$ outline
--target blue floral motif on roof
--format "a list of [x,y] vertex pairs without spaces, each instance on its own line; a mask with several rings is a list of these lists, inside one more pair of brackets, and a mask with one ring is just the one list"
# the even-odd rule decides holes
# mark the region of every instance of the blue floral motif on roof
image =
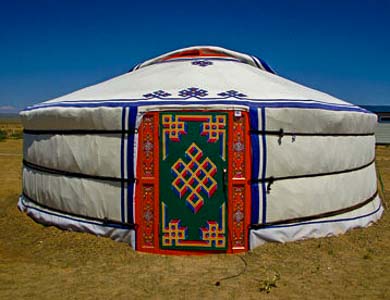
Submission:
[[194,87],[193,87],[183,90],[179,91],[179,96],[188,98],[193,97],[204,97],[208,95],[208,92],[205,90]]
[[246,97],[248,96],[244,94],[234,90],[229,90],[224,92],[218,93],[219,96],[229,98],[227,97],[240,98]]
[[197,61],[193,61],[192,64],[192,65],[196,65],[201,67],[205,67],[214,64],[211,61],[207,60],[195,60]]
[[143,97],[148,98],[158,98],[171,96],[171,94],[162,90],[157,90],[159,91],[155,91],[151,93],[144,94]]

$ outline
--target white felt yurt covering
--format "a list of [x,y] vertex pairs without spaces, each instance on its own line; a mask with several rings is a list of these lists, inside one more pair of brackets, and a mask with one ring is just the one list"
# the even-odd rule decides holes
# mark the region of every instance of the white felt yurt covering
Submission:
[[[245,229],[246,249],[252,249],[268,241],[284,242],[314,237],[336,235],[356,227],[365,227],[379,219],[383,210],[377,191],[374,131],[377,119],[375,115],[361,108],[318,91],[308,88],[276,75],[266,63],[256,57],[216,47],[207,46],[182,49],[166,54],[136,66],[128,73],[55,99],[26,108],[21,114],[24,129],[23,192],[17,205],[37,222],[70,230],[89,232],[129,243],[136,249],[138,224],[138,208],[137,183],[140,176],[140,143],[138,131],[145,115],[152,112],[234,112],[234,117],[249,116],[247,132],[250,157],[250,177],[245,181],[250,192],[245,198],[249,225]],[[242,218],[243,210],[227,216],[239,222]],[[144,213],[147,221],[161,213],[157,208],[154,215]],[[239,149],[242,145],[227,143],[227,149]],[[229,209],[231,194],[224,190]],[[160,177],[172,176],[168,173]]]

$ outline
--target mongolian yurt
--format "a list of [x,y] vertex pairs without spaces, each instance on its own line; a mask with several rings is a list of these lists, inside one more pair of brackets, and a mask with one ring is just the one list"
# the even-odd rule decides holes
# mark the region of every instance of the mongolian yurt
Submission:
[[233,252],[247,251],[269,241],[282,242],[341,234],[350,229],[367,226],[379,219],[383,210],[377,191],[374,130],[377,122],[377,116],[359,107],[278,76],[265,62],[257,57],[217,47],[203,46],[177,50],[139,64],[128,73],[55,99],[26,108],[21,114],[24,129],[23,191],[18,204],[19,208],[40,223],[71,230],[91,233],[130,243],[135,250],[158,253]]

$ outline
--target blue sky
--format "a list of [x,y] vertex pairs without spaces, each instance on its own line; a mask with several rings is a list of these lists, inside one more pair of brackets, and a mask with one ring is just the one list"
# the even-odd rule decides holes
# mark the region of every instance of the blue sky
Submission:
[[282,76],[357,104],[390,104],[390,0],[372,1],[305,1],[301,0],[271,1],[124,1],[45,1],[37,0],[31,1],[1,0],[0,21],[0,111],[10,111],[65,94],[126,72],[135,64],[168,51],[183,47],[202,44],[216,45],[256,55],[264,59]]

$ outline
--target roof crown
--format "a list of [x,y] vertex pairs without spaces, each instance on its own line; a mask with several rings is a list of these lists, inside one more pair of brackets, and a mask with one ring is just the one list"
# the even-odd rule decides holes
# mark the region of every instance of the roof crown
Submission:
[[272,68],[263,60],[255,56],[242,53],[226,49],[221,47],[211,46],[194,46],[192,47],[184,48],[173,51],[151,59],[137,65],[130,70],[130,72],[140,69],[153,64],[176,60],[206,59],[211,59],[234,60],[239,61],[268,72],[275,74]]

